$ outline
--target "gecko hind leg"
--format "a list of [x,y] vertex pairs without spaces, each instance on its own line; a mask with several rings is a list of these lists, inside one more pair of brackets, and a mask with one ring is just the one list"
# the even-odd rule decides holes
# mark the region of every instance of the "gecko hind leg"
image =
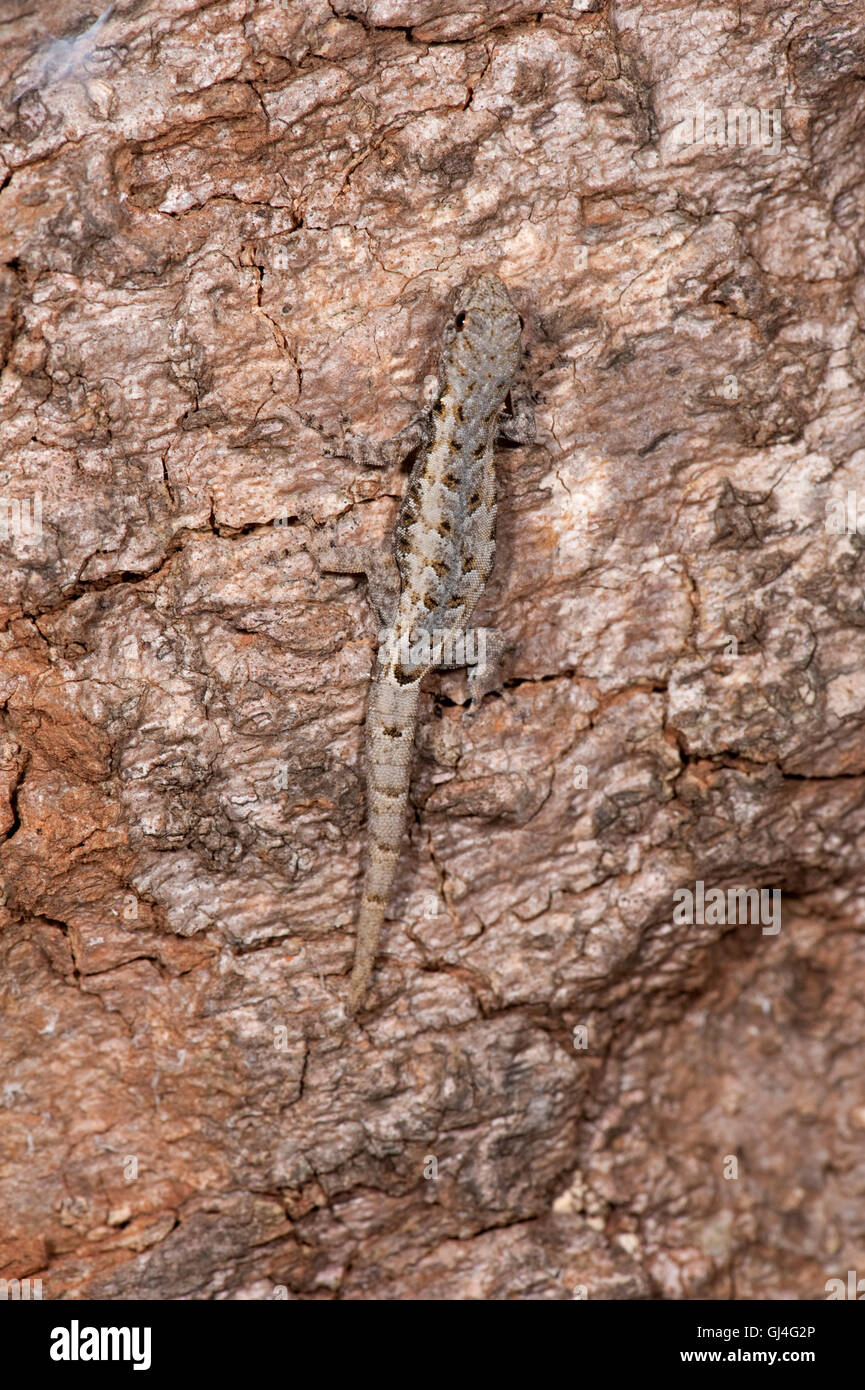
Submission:
[[500,667],[505,651],[511,645],[497,628],[478,629],[477,650],[478,661],[467,661],[464,652],[437,653],[436,669],[445,670],[466,667],[470,702],[469,713],[473,715],[485,695],[500,686]]
[[392,623],[399,597],[400,579],[395,559],[388,549],[381,550],[371,546],[346,547],[342,546],[321,547],[316,554],[320,569],[326,572],[349,574],[364,574],[367,579],[369,600],[382,626],[387,627]]
[[500,667],[506,650],[510,644],[498,629],[485,628],[485,648],[479,653],[484,659],[468,667],[467,678],[470,697],[470,713],[474,713],[485,695],[501,685]]

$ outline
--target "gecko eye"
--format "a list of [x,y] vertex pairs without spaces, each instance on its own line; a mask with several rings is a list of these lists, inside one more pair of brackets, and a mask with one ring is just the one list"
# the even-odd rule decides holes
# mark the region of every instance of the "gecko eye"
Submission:
[[457,330],[461,330],[465,324],[466,314],[464,311],[457,314],[455,320],[455,325]]

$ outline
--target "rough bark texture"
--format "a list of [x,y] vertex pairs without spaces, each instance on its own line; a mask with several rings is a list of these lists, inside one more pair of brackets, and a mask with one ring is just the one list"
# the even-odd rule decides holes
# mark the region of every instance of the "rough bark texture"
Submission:
[[[440,0],[117,0],[101,17],[92,0],[2,1],[0,155],[3,566],[0,644],[3,1277],[41,1276],[46,1298],[573,1298],[813,1298],[860,1261],[864,1235],[865,579],[859,533],[828,520],[858,487],[865,521],[865,281],[865,22],[859,4]],[[469,720],[462,676],[429,679],[412,792],[415,813],[368,1014],[351,1024],[343,1014],[363,840],[362,724],[376,632],[361,581],[319,574],[310,534],[372,543],[392,525],[403,480],[326,457],[318,427],[387,436],[406,422],[423,390],[452,288],[483,267],[503,275],[523,315],[540,432],[533,448],[501,452],[499,552],[484,616],[512,639],[503,688]],[[674,890],[696,884],[781,889],[783,928],[673,923]],[[699,108],[781,110],[780,136],[738,143],[681,134]],[[10,504],[40,498],[42,537],[25,535]]]

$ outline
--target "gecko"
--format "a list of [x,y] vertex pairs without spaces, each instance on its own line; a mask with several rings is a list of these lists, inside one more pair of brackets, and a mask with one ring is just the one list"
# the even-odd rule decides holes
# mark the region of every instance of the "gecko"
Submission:
[[367,842],[354,957],[347,1002],[348,1015],[354,1016],[364,1003],[372,977],[385,916],[393,886],[408,813],[410,778],[421,682],[431,670],[467,666],[472,709],[495,684],[505,641],[495,628],[467,633],[468,623],[492,569],[495,552],[496,504],[495,441],[530,444],[536,435],[531,397],[520,374],[522,322],[500,277],[485,272],[465,283],[458,291],[442,335],[435,397],[395,437],[379,443],[350,433],[325,452],[376,467],[392,466],[416,455],[388,548],[329,546],[316,551],[322,571],[366,575],[370,602],[382,625],[376,674],[370,692],[366,721]]

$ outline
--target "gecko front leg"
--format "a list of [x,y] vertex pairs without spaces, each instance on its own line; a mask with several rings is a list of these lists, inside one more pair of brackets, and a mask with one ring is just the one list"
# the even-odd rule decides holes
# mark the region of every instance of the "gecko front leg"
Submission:
[[509,394],[510,409],[503,410],[497,422],[497,441],[518,445],[527,445],[533,443],[536,435],[536,424],[532,396],[527,383],[519,377],[513,381]]

